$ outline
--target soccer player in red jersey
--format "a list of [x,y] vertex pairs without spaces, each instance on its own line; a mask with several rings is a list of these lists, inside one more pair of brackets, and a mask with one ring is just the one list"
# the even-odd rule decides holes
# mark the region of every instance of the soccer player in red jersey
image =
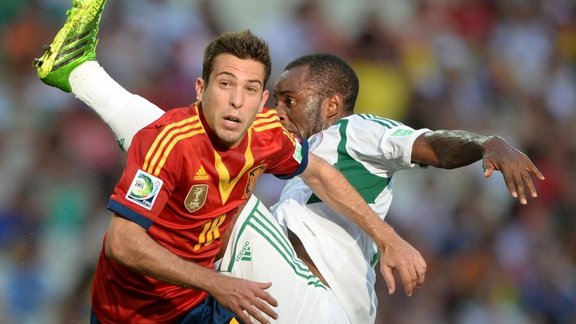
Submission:
[[[92,291],[93,323],[222,323],[249,322],[251,317],[263,323],[278,317],[272,308],[277,302],[266,290],[271,284],[230,277],[214,271],[214,263],[223,243],[222,237],[234,222],[234,217],[249,199],[254,185],[263,172],[286,178],[300,176],[320,199],[355,222],[382,247],[393,245],[397,256],[410,265],[413,275],[406,283],[413,287],[424,280],[425,264],[420,254],[397,235],[391,227],[381,221],[339,172],[320,158],[308,154],[307,142],[293,136],[282,127],[276,113],[263,107],[269,94],[265,87],[270,75],[271,65],[267,44],[248,31],[223,34],[211,42],[205,50],[202,77],[196,80],[197,103],[189,107],[172,109],[136,134],[128,151],[127,164],[107,206],[114,213],[103,243]],[[36,62],[39,74],[44,82],[69,91],[68,74],[81,63],[95,59],[96,34],[105,0],[77,0],[69,14],[67,21],[41,59]]]

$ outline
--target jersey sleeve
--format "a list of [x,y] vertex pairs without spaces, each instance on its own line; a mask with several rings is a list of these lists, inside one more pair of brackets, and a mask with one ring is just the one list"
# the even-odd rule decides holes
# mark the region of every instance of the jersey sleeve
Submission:
[[[119,215],[138,224],[148,230],[162,210],[169,199],[180,174],[182,159],[182,155],[176,148],[164,160],[156,159],[157,155],[153,154],[153,142],[156,132],[153,128],[145,128],[136,134],[128,151],[127,164],[109,200],[107,208]],[[164,163],[162,167],[158,167],[160,163]]]
[[422,134],[431,130],[427,129],[413,129],[404,125],[400,125],[389,129],[386,129],[380,140],[379,145],[381,152],[381,156],[384,160],[392,162],[400,169],[411,168],[418,166],[411,161],[413,144],[416,139]]
[[414,129],[399,122],[385,118],[361,116],[356,115],[355,118],[349,119],[346,128],[346,136],[349,142],[348,149],[355,150],[354,154],[364,160],[373,160],[377,163],[384,165],[387,170],[397,170],[413,168],[419,166],[411,162],[412,150],[414,142],[420,135],[429,131],[427,128],[418,129]]
[[288,139],[282,147],[287,147],[291,150],[287,151],[292,155],[287,155],[280,163],[280,165],[297,162],[299,165],[297,169],[293,172],[288,174],[276,174],[274,175],[280,179],[290,179],[302,173],[306,168],[308,164],[308,154],[309,150],[308,143],[305,139],[301,138],[295,138],[287,132],[284,134]]

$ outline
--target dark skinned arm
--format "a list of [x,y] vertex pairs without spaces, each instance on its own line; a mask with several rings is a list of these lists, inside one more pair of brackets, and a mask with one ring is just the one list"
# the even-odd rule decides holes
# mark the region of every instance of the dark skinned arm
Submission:
[[445,169],[453,169],[468,165],[481,159],[485,177],[490,177],[496,169],[501,172],[510,193],[523,204],[527,204],[527,194],[534,198],[538,196],[531,177],[535,177],[540,180],[546,179],[526,155],[506,142],[503,138],[496,136],[484,136],[461,130],[439,130],[425,133],[418,137],[413,145],[412,156],[412,161],[419,164],[432,166]]

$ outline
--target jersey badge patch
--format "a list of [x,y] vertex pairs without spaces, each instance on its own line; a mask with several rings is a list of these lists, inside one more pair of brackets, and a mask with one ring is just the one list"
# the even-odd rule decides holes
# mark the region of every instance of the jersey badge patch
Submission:
[[141,170],[138,170],[130,186],[125,198],[149,210],[151,210],[163,184],[162,180],[148,173]]
[[199,184],[197,185],[193,185],[190,189],[184,201],[184,205],[187,210],[192,213],[203,207],[206,202],[208,194],[208,189],[209,189],[208,185],[204,184]]
[[312,151],[316,149],[321,143],[323,139],[323,133],[321,132],[314,135],[308,140],[309,144],[309,151]]
[[260,177],[264,172],[266,168],[266,164],[262,164],[264,165],[260,165],[253,169],[249,171],[247,183],[244,192],[243,199],[245,199],[249,198],[253,191],[257,182]]
[[302,146],[299,140],[295,140],[295,149],[293,154],[293,158],[299,163],[301,163],[302,159]]

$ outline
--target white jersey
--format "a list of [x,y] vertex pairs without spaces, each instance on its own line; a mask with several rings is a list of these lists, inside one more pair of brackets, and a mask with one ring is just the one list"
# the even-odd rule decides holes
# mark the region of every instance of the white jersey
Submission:
[[223,257],[218,266],[220,272],[233,276],[263,282],[272,282],[272,286],[266,290],[278,301],[278,307],[273,309],[280,315],[277,321],[266,316],[270,322],[278,324],[311,323],[351,324],[346,311],[330,288],[325,286],[318,277],[313,274],[305,263],[299,259],[286,234],[266,207],[254,196],[253,195],[243,209],[234,226]]
[[[299,178],[294,178],[288,182],[281,195],[280,202],[271,208],[282,226],[286,226],[300,238],[310,256],[346,310],[353,323],[371,323],[375,322],[377,300],[374,288],[376,277],[374,267],[379,258],[376,246],[371,238],[345,217],[333,211],[316,197],[308,186]],[[415,138],[430,130],[426,129],[415,130],[396,121],[365,114],[355,114],[342,119],[329,128],[309,138],[311,152],[327,161],[339,170],[356,189],[379,216],[384,219],[389,209],[392,199],[393,175],[396,171],[418,167],[418,165],[411,162],[412,148]]]

